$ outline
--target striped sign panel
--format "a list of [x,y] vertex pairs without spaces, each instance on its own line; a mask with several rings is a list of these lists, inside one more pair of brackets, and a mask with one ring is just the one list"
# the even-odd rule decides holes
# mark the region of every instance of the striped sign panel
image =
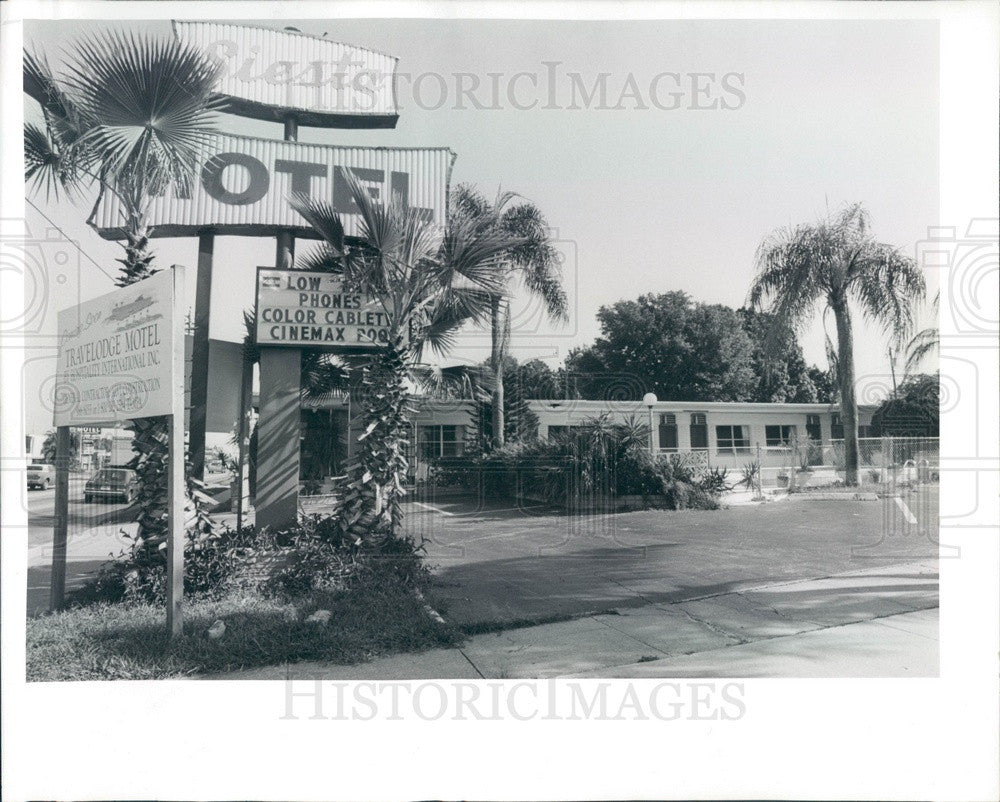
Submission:
[[[445,220],[449,182],[455,154],[448,148],[372,148],[318,145],[219,134],[213,136],[199,164],[195,178],[186,191],[173,186],[151,202],[149,221],[155,237],[193,236],[209,231],[222,235],[271,236],[281,230],[307,237],[314,236],[304,220],[288,203],[293,193],[305,193],[314,199],[330,201],[341,215],[348,237],[358,234],[358,216],[346,182],[346,171],[351,171],[376,199],[387,204],[395,199],[424,212],[429,220],[443,225]],[[103,193],[88,222],[106,239],[122,239],[121,223],[123,216],[121,204],[113,194]]]
[[216,90],[229,112],[258,119],[280,121],[292,114],[301,125],[346,128],[393,128],[398,118],[394,82],[397,58],[375,51],[293,31],[219,22],[174,21],[174,34],[180,41],[197,47],[222,66],[222,74]]

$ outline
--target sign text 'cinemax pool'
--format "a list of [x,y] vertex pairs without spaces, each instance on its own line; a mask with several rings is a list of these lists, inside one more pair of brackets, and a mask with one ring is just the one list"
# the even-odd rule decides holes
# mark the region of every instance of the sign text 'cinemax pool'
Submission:
[[365,294],[346,291],[340,278],[330,273],[259,268],[257,286],[256,342],[258,346],[281,346],[338,350],[362,349],[383,346],[389,342],[392,321],[390,316],[378,301]]

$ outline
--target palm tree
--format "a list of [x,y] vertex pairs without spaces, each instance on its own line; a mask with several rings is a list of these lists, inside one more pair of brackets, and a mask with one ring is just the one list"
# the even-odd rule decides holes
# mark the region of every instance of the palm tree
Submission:
[[[927,355],[936,351],[939,345],[940,339],[939,329],[937,325],[932,325],[915,333],[903,347],[906,355],[904,367],[904,380],[912,374]],[[939,316],[939,293],[936,293],[931,303],[934,319]]]
[[[171,185],[185,190],[193,177],[198,157],[212,132],[216,104],[211,95],[221,67],[196,49],[175,40],[141,37],[117,31],[80,39],[57,77],[43,55],[25,53],[23,89],[41,105],[44,125],[26,124],[24,132],[26,179],[34,190],[57,195],[61,190],[72,196],[89,190],[116,195],[124,212],[121,226],[124,252],[117,284],[123,287],[153,275],[148,216],[151,200]],[[134,459],[140,486],[140,538],[147,548],[155,548],[165,536],[167,431],[165,417],[132,420]],[[197,487],[189,480],[189,513],[198,515],[197,528],[202,531],[210,527]]]
[[451,218],[456,221],[470,221],[480,230],[518,238],[520,243],[501,254],[495,264],[500,290],[490,297],[491,356],[490,362],[492,390],[491,406],[493,447],[502,447],[505,441],[504,390],[504,364],[509,348],[511,329],[509,299],[514,278],[519,277],[529,292],[541,299],[550,318],[554,320],[566,320],[568,316],[567,299],[562,286],[558,255],[552,243],[547,223],[541,211],[531,202],[512,203],[520,196],[513,193],[501,193],[492,204],[475,188],[464,184],[458,186],[451,197]]
[[491,297],[501,290],[493,264],[499,255],[520,243],[517,239],[486,230],[469,220],[453,220],[444,231],[423,219],[419,212],[395,203],[386,206],[376,203],[351,173],[347,180],[361,220],[358,238],[348,241],[339,215],[329,203],[296,195],[291,203],[322,239],[320,248],[302,261],[302,268],[336,271],[350,290],[371,296],[391,319],[387,345],[375,349],[362,365],[360,387],[363,430],[356,462],[350,466],[334,514],[338,532],[349,543],[359,544],[374,536],[396,533],[402,518],[400,502],[407,465],[404,448],[408,437],[408,378],[420,362],[425,347],[442,354],[453,346],[458,329],[467,322],[484,322],[489,316]]
[[864,317],[881,325],[887,333],[900,337],[911,329],[914,303],[922,300],[926,292],[924,279],[914,261],[892,246],[875,241],[872,236],[869,215],[861,204],[853,204],[813,226],[805,224],[777,231],[762,242],[756,254],[756,274],[749,295],[749,304],[758,309],[766,309],[775,316],[775,321],[799,329],[809,320],[817,303],[822,303],[833,312],[837,331],[836,366],[845,439],[845,483],[857,485],[858,463],[858,438],[851,302],[858,305]]

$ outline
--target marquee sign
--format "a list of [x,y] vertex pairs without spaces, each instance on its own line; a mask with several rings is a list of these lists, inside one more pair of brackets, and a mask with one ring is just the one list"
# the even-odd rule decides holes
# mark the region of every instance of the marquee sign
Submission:
[[222,66],[222,74],[215,91],[225,103],[225,110],[243,116],[278,122],[292,114],[302,126],[357,128],[394,128],[398,119],[394,82],[397,58],[375,51],[297,32],[219,22],[175,21],[172,26],[178,40],[203,50],[208,57]]
[[55,426],[110,425],[128,419],[171,414],[171,397],[175,380],[183,382],[183,377],[173,377],[172,350],[174,346],[174,291],[172,270],[164,270],[147,279],[59,312],[58,319],[59,343],[54,411]]
[[[317,234],[289,204],[292,193],[304,193],[315,199],[330,202],[342,216],[347,236],[358,234],[358,216],[345,176],[349,169],[376,199],[387,204],[395,198],[412,207],[422,209],[430,221],[444,223],[449,180],[455,154],[448,148],[371,148],[319,145],[218,134],[208,143],[190,188],[171,187],[151,202],[148,221],[156,237],[195,236],[207,230],[222,235],[273,236],[279,231],[292,231],[296,237],[317,238]],[[106,239],[123,239],[121,221],[126,217],[119,201],[112,193],[102,193],[88,222]]]
[[273,269],[258,267],[255,341],[258,346],[281,346],[299,348],[317,348],[336,351],[366,350],[386,346],[390,340],[392,325],[391,317],[377,300],[368,295],[345,291],[342,280],[333,273]]

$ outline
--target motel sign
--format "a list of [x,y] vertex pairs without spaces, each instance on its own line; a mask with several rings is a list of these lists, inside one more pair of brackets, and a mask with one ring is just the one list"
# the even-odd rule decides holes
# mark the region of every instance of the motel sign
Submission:
[[[348,170],[361,182],[376,201],[386,204],[396,202],[421,211],[427,219],[443,225],[447,206],[448,181],[455,155],[449,148],[371,148],[330,146],[217,134],[206,144],[190,186],[172,186],[150,202],[149,223],[156,237],[196,236],[208,230],[220,235],[273,236],[280,232],[291,232],[297,237],[316,238],[316,234],[290,205],[292,195],[301,195],[331,203],[342,216],[347,236],[359,234],[359,217],[346,180]],[[118,239],[122,237],[121,220],[126,218],[115,194],[104,192],[89,221],[103,238]]]

